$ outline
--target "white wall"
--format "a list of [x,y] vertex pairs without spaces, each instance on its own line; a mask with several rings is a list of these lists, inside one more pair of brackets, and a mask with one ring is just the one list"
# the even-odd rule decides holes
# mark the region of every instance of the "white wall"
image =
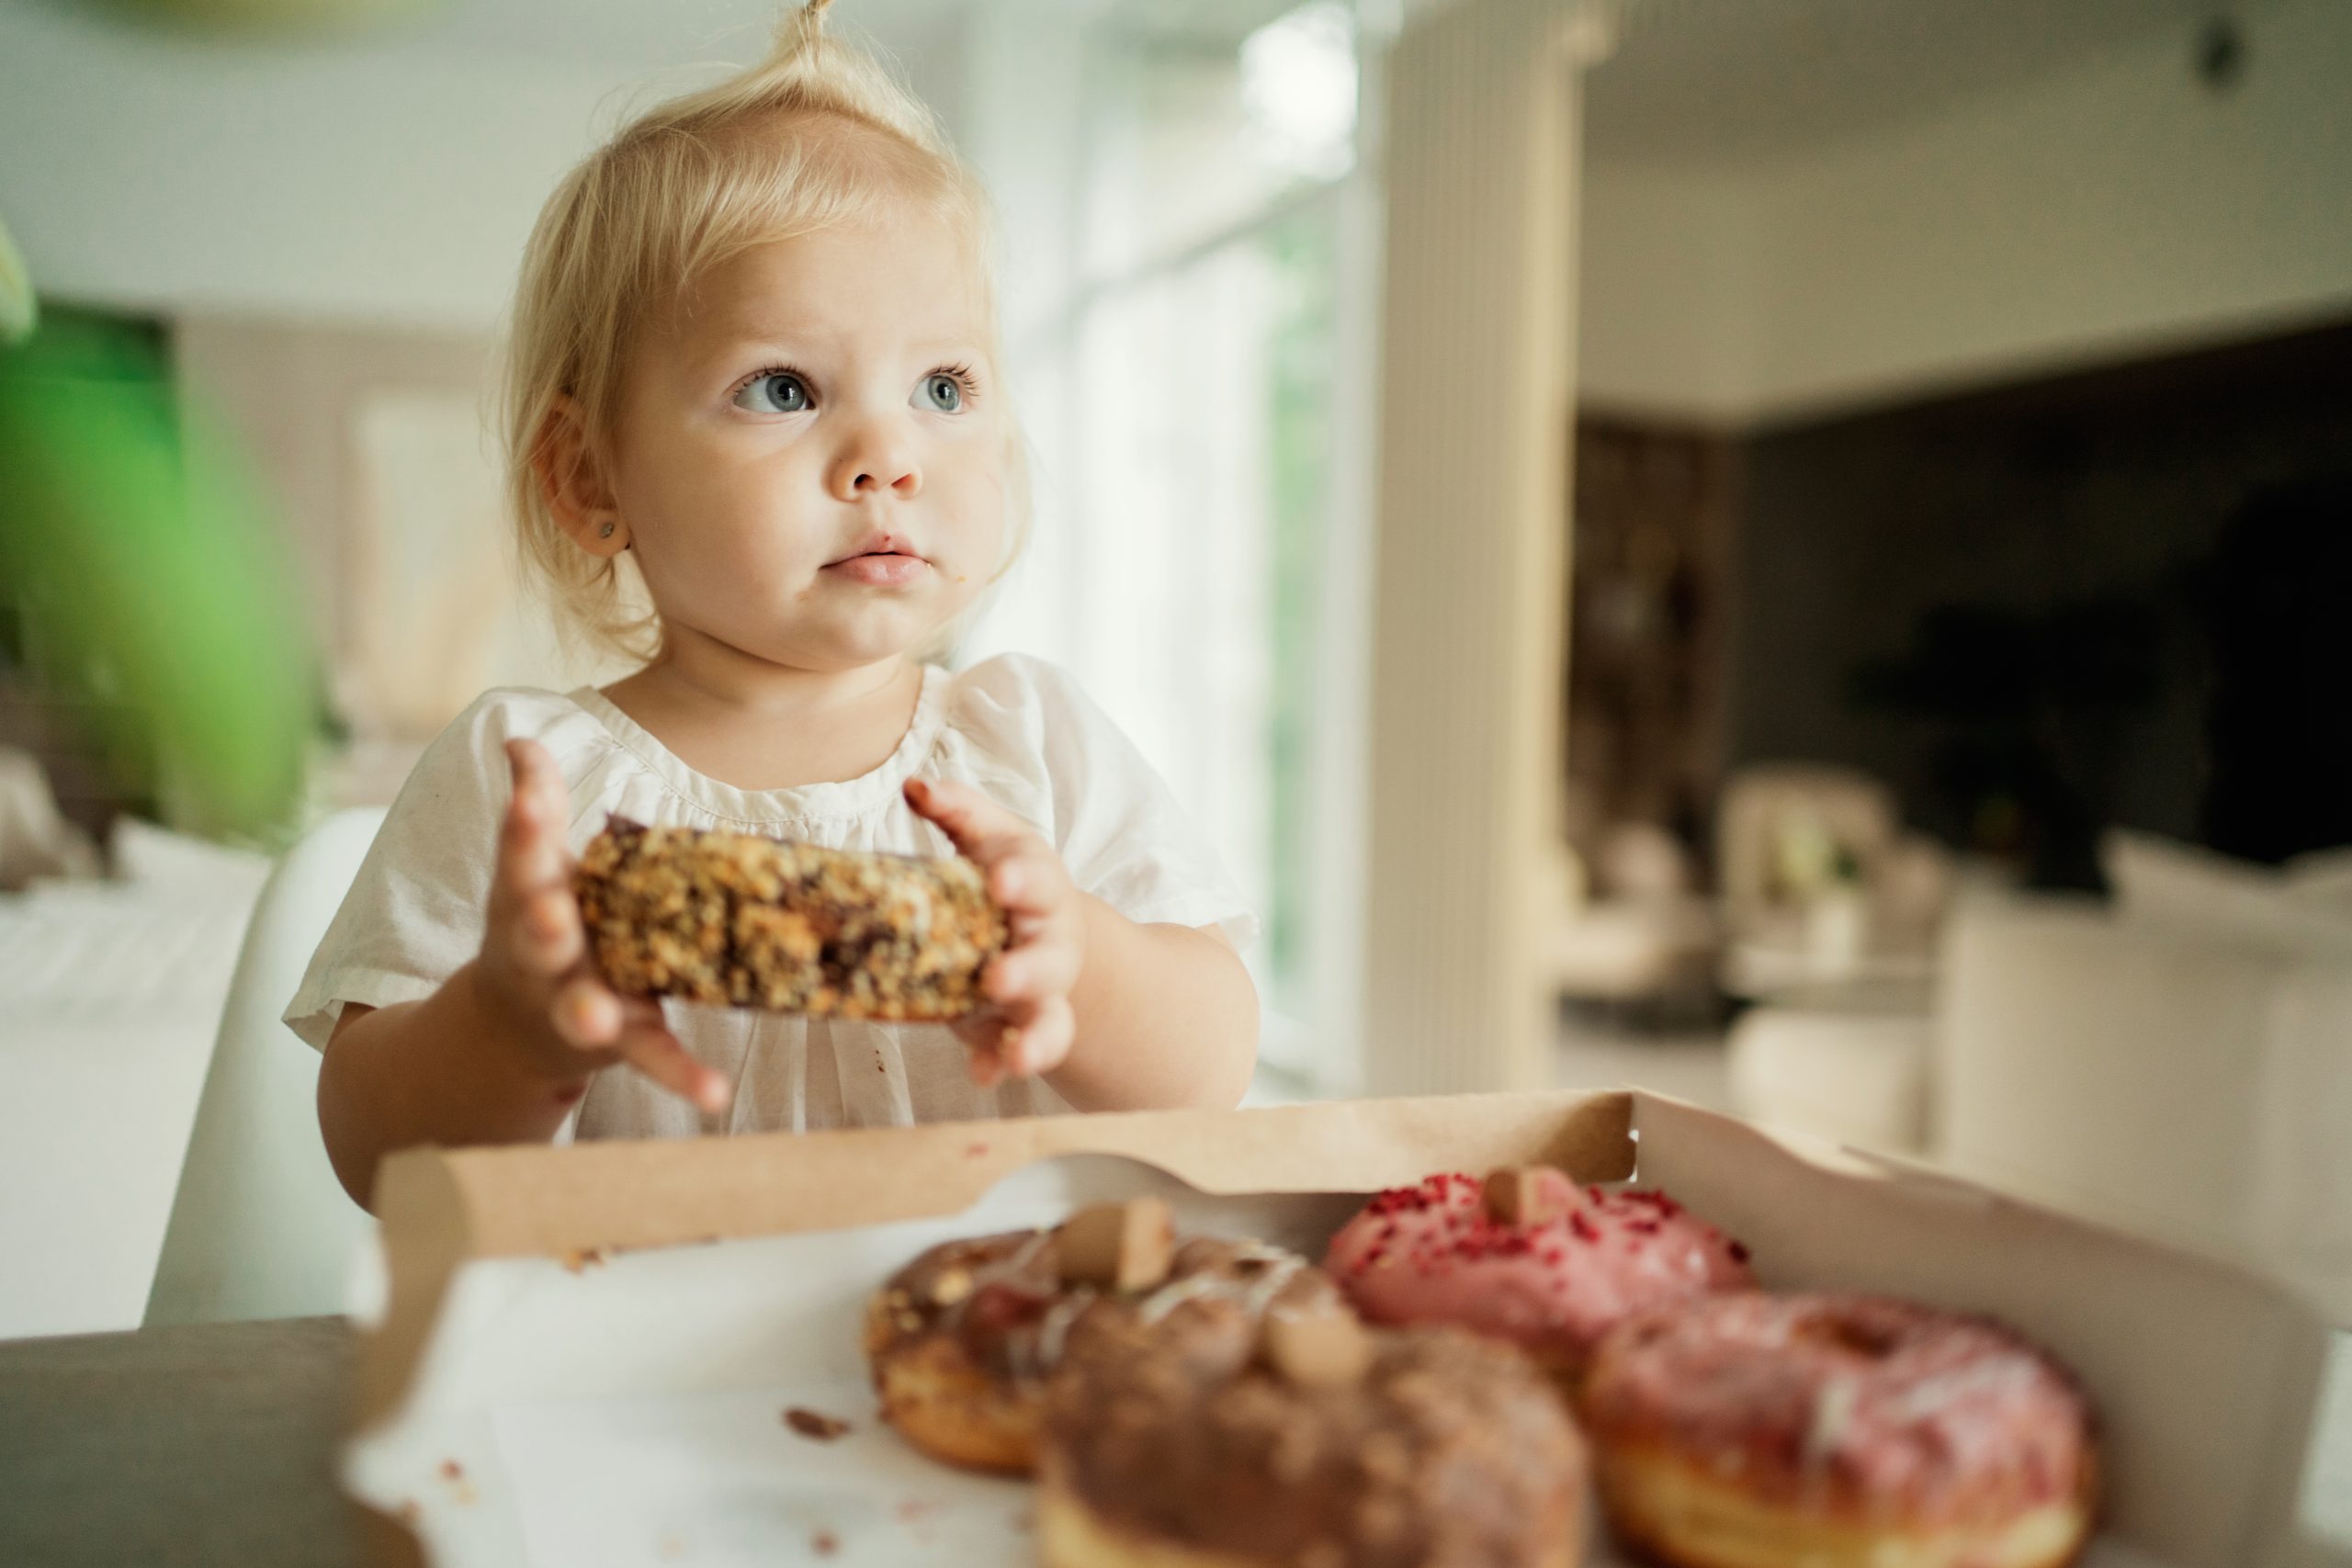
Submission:
[[1623,412],[1644,412],[1733,423],[1745,413],[1757,379],[1756,342],[1762,280],[1756,266],[1759,201],[1752,184],[1718,170],[1634,167],[1595,162],[1584,170],[1580,212],[1579,400]]
[[1746,423],[2284,327],[2352,310],[2352,6],[2336,0],[2285,0],[2244,9],[2250,50],[2236,88],[2216,96],[2191,77],[2188,25],[2079,71],[1994,94],[1933,119],[1746,168],[1596,165],[1586,180],[1583,392],[1590,403]]
[[535,65],[436,55],[398,41],[318,42],[271,48],[202,41],[118,23],[96,7],[0,6],[0,211],[21,244],[39,288],[57,297],[123,308],[321,318],[465,330],[487,327],[503,308],[527,230],[553,181],[583,150],[612,79],[579,63]]
[[[339,39],[204,39],[119,20],[113,6],[0,3],[0,211],[45,296],[119,308],[481,332],[503,315],[529,227],[560,175],[634,107],[704,82],[763,47],[764,19],[706,39],[708,6],[679,15],[672,60],[697,54],[716,63],[687,66],[558,49],[488,48],[452,31],[463,17]],[[957,62],[910,48],[899,59],[921,89],[942,88],[951,119]]]

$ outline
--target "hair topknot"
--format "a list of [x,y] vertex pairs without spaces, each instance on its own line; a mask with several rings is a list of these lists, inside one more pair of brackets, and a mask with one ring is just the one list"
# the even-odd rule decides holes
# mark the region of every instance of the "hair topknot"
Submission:
[[[632,335],[709,269],[749,247],[860,220],[909,203],[965,246],[985,281],[988,204],[933,113],[871,55],[825,31],[831,0],[805,0],[780,17],[770,51],[763,61],[712,85],[658,104],[638,116],[573,169],[548,201],[526,250],[507,355],[504,417],[510,499],[523,557],[568,623],[612,648],[643,656],[659,639],[650,616],[628,605],[616,562],[580,549],[553,519],[533,465],[557,419],[575,421],[593,444],[609,434]],[[1026,478],[1016,428],[1010,434],[1013,538],[1026,537]]]

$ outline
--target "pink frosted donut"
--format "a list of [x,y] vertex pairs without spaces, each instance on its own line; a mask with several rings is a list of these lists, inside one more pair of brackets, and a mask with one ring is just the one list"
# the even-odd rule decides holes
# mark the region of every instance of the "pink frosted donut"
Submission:
[[1903,1564],[1928,1568],[2051,1568],[2072,1560],[2090,1529],[2096,1470],[2090,1411],[2065,1371],[2003,1325],[1894,1300],[1860,1296],[1739,1293],[1690,1301],[1625,1324],[1604,1339],[1589,1362],[1579,1411],[1598,1450],[1600,1491],[1619,1535],[1682,1568],[1775,1568],[1783,1564]]
[[1551,1371],[1573,1382],[1600,1337],[1631,1314],[1703,1292],[1753,1287],[1746,1248],[1690,1214],[1663,1192],[1579,1189],[1560,1170],[1498,1171],[1486,1181],[1461,1173],[1432,1176],[1417,1186],[1383,1191],[1333,1236],[1325,1265],[1367,1321],[1394,1325],[1453,1324],[1516,1343]]

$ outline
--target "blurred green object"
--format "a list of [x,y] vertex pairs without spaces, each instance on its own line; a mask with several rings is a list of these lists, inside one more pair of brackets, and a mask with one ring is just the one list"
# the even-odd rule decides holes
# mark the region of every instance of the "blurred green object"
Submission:
[[332,33],[369,27],[391,18],[411,19],[444,10],[443,0],[108,0],[108,8],[175,28],[250,34]]
[[112,760],[148,759],[153,777],[120,782],[151,792],[172,824],[194,832],[268,841],[294,824],[301,801],[306,751],[318,726],[316,675],[301,606],[291,590],[282,544],[227,441],[181,410],[159,333],[54,310],[28,341],[0,352],[0,600],[16,613],[23,672],[55,695],[83,705],[104,732],[91,737]]
[[0,221],[0,347],[21,341],[30,336],[37,321],[38,311],[28,272],[4,223]]

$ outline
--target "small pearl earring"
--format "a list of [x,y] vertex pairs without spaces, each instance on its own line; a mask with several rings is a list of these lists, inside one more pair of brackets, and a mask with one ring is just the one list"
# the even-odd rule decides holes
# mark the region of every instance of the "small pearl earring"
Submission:
[[601,524],[598,536],[602,538],[610,538],[616,531],[616,524],[610,520]]

